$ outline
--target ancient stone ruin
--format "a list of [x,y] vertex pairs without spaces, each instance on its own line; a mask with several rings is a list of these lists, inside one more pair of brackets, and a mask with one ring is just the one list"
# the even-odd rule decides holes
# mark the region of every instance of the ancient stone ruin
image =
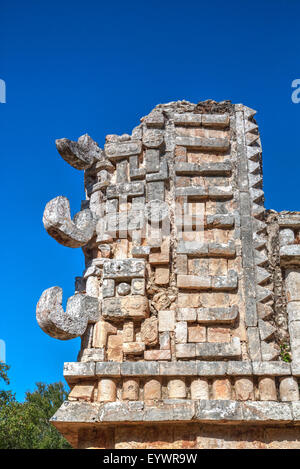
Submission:
[[85,258],[85,269],[81,277],[76,277],[74,296],[68,299],[65,311],[62,305],[62,289],[55,286],[44,291],[37,305],[37,322],[49,336],[64,340],[81,336],[81,347],[77,362],[65,363],[64,375],[71,389],[68,399],[52,418],[52,423],[76,448],[300,448],[300,410],[298,380],[300,373],[300,213],[265,211],[262,184],[262,163],[260,138],[253,110],[241,104],[207,101],[196,104],[180,101],[159,105],[128,135],[108,135],[103,150],[86,134],[74,142],[64,138],[56,141],[58,152],[74,169],[83,170],[86,197],[79,212],[71,219],[68,199],[60,195],[46,205],[43,220],[46,231],[61,244],[74,248],[82,247]]

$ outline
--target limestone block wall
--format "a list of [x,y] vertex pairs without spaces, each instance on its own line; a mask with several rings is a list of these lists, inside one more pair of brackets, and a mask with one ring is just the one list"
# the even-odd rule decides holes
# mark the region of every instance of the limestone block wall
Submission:
[[[62,290],[56,286],[44,291],[37,306],[37,320],[43,330],[52,336],[64,340],[80,336],[82,340],[77,362],[65,364],[64,375],[71,388],[68,401],[53,418],[53,422],[66,436],[79,430],[81,425],[115,425],[119,422],[148,422],[209,421],[230,423],[289,422],[294,426],[299,419],[300,299],[300,256],[299,245],[300,215],[266,213],[262,183],[262,163],[259,133],[252,108],[227,102],[206,101],[195,104],[179,101],[157,106],[129,135],[107,135],[103,150],[86,134],[75,143],[65,138],[56,142],[59,155],[76,169],[83,170],[86,196],[78,213],[71,219],[68,199],[60,195],[47,204],[43,218],[46,231],[60,243],[73,248],[82,247],[85,258],[85,270],[75,283],[75,294],[68,300],[66,310],[62,308]],[[280,346],[283,342],[291,348],[292,364],[281,361]]]

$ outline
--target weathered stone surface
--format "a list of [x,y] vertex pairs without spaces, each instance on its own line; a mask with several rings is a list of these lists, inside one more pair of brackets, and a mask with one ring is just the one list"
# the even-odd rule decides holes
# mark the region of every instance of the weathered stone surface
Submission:
[[185,398],[186,396],[186,389],[185,380],[183,379],[170,379],[168,383],[168,395],[169,399],[178,399]]
[[114,380],[113,379],[101,378],[98,383],[98,391],[97,400],[100,402],[111,402],[116,400],[116,384]]
[[106,347],[107,343],[107,339],[110,334],[115,334],[117,333],[117,329],[111,324],[105,321],[100,320],[95,324],[93,334],[93,347],[98,348],[102,348]]
[[179,321],[183,321],[192,322],[196,321],[197,315],[197,309],[192,307],[188,308],[190,307],[184,308],[186,307],[180,308],[180,306],[177,310],[177,320]]
[[[45,227],[60,243],[73,247],[82,246],[85,257],[85,271],[76,283],[76,295],[70,299],[65,314],[61,306],[61,290],[55,289],[38,304],[43,326],[59,338],[70,338],[83,332],[77,365],[67,364],[66,377],[72,389],[68,404],[61,407],[53,421],[74,446],[81,448],[135,448],[156,447],[181,448],[265,446],[276,447],[279,439],[271,432],[280,430],[287,440],[279,442],[289,447],[300,441],[295,432],[300,415],[297,379],[300,374],[300,289],[299,258],[300,216],[298,212],[277,212],[264,209],[264,193],[262,189],[261,150],[258,128],[254,118],[255,111],[242,105],[207,100],[196,105],[183,101],[159,105],[129,134],[107,136],[104,152],[87,135],[74,142],[63,139],[57,143],[64,159],[76,168],[85,170],[84,179],[86,199],[81,205],[81,211],[71,220],[69,202],[62,196],[50,202],[45,213]],[[291,352],[292,363],[282,362],[283,354]]]
[[169,331],[173,331],[175,327],[175,313],[173,310],[167,311],[159,311],[158,318],[159,323],[158,328],[159,332]]
[[235,383],[235,395],[237,400],[245,401],[254,400],[254,388],[252,379],[243,377],[245,378],[236,378]]
[[126,355],[141,355],[145,350],[145,344],[142,342],[125,342],[127,343],[123,343],[123,353]]
[[186,344],[181,343],[179,344],[177,344],[175,348],[176,352],[176,357],[180,359],[181,358],[195,358],[196,354],[196,348],[195,344],[191,343],[184,343]]
[[158,375],[159,373],[159,364],[156,362],[145,362],[139,361],[141,362],[126,362],[122,363],[120,368],[121,370],[121,375],[124,376],[145,376]]
[[185,146],[189,148],[192,148],[200,150],[208,150],[212,151],[214,150],[222,152],[228,150],[230,145],[228,138],[208,138],[186,137],[176,136],[176,144],[181,146]]
[[205,342],[206,340],[206,328],[201,326],[195,325],[193,326],[189,326],[188,329],[188,342],[196,343],[201,342]]
[[187,342],[188,334],[187,322],[183,321],[180,321],[176,323],[175,330],[175,342],[179,344],[181,343],[183,344]]
[[144,353],[144,359],[147,360],[151,361],[152,360],[170,360],[171,358],[171,351],[169,350],[146,350]]
[[147,317],[149,313],[149,306],[147,298],[139,295],[132,296],[107,298],[104,299],[102,305],[102,313],[104,318],[109,318],[115,320],[125,318],[129,318],[142,319]]
[[294,265],[300,265],[300,245],[298,244],[294,244],[290,245],[285,245],[280,248],[280,259],[281,265],[285,266]]
[[223,163],[207,163],[202,164],[182,162],[176,163],[175,168],[176,174],[181,175],[190,175],[195,176],[193,175],[213,176],[218,175],[226,176],[230,175],[232,167],[231,163],[228,161]]
[[130,156],[131,155],[135,155],[140,153],[142,148],[141,146],[141,142],[139,141],[131,140],[133,141],[117,142],[112,142],[106,143],[104,147],[105,153],[108,158],[113,161],[121,158]]
[[231,307],[217,308],[197,308],[197,322],[204,324],[216,324],[214,323],[223,324],[231,324],[237,319],[238,315],[238,307],[235,305]]
[[147,345],[156,345],[158,342],[158,322],[157,318],[152,316],[144,321],[141,326],[141,338],[143,342]]
[[196,357],[203,358],[221,358],[240,357],[241,353],[240,340],[236,337],[234,337],[231,343],[196,343]]
[[58,151],[64,160],[68,163],[75,168],[80,170],[89,168],[94,162],[99,162],[105,167],[109,167],[109,162],[106,162],[102,151],[99,147],[96,142],[94,142],[88,134],[85,134],[80,137],[77,142],[75,142],[65,138],[56,140],[56,146]]
[[64,367],[63,373],[64,377],[68,382],[73,380],[73,381],[78,378],[83,379],[90,378],[94,376],[95,376],[95,362],[88,362],[84,363],[74,362],[65,362]]
[[107,359],[108,361],[121,362],[123,361],[123,337],[119,334],[115,335],[112,335],[108,337],[107,348]]
[[275,380],[273,377],[261,377],[259,380],[258,387],[261,401],[276,401],[277,399],[277,394]]
[[197,290],[201,289],[206,290],[210,288],[211,286],[211,278],[209,277],[201,277],[193,275],[178,275],[177,278],[177,284],[178,288],[185,289],[197,289]]
[[68,396],[68,400],[77,400],[91,402],[93,398],[95,383],[82,383],[74,386]]
[[182,114],[176,113],[174,115],[174,121],[175,125],[194,126],[200,126],[202,122],[202,115],[200,114],[186,113]]
[[69,201],[66,197],[58,196],[46,204],[43,216],[43,223],[46,230],[56,241],[65,246],[76,248],[87,244],[92,237],[95,231],[95,224],[90,209],[83,210],[77,213],[72,220],[70,213],[70,206]]
[[161,399],[161,383],[159,379],[148,379],[145,384],[144,387],[144,401]]
[[126,378],[123,382],[122,399],[125,400],[133,401],[137,401],[139,397],[139,380],[135,378],[136,379],[130,378]]
[[279,387],[280,399],[282,401],[299,401],[299,386],[296,378],[289,376],[291,377],[285,377],[281,378]]
[[115,362],[98,362],[96,363],[95,372],[96,376],[106,376],[104,375],[119,377],[121,373],[120,368],[120,364]]
[[232,393],[230,381],[228,378],[218,378],[213,380],[212,387],[212,398],[216,400],[229,400],[231,399]]
[[203,114],[202,117],[202,122],[203,126],[208,127],[216,127],[223,128],[228,126],[229,124],[229,118],[228,114]]
[[97,298],[90,297],[80,293],[69,298],[66,307],[66,311],[63,310],[62,303],[62,289],[59,287],[53,287],[44,291],[37,305],[36,312],[37,321],[42,330],[52,337],[64,340],[68,340],[82,335],[85,331],[89,322],[95,322],[99,319],[100,311],[99,302]]
[[106,259],[103,264],[103,274],[104,278],[119,279],[128,279],[140,277],[143,278],[145,275],[145,262],[141,259],[132,259],[114,260]]
[[265,362],[253,361],[252,364],[253,373],[256,375],[263,376],[267,375],[270,376],[278,376],[289,375],[291,372],[291,368],[289,363],[281,362],[283,361],[279,361],[271,362],[273,361]]

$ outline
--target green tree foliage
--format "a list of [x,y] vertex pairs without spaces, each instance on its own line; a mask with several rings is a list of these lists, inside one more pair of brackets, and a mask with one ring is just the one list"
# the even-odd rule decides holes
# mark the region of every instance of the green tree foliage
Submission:
[[[32,392],[27,392],[25,398],[25,402],[18,402],[12,392],[0,389],[0,449],[67,449],[72,447],[49,422],[49,420],[67,397],[63,383],[59,382],[54,384],[36,383],[36,389]],[[0,384],[4,382],[9,385],[9,380],[7,374],[9,367],[0,362]]]

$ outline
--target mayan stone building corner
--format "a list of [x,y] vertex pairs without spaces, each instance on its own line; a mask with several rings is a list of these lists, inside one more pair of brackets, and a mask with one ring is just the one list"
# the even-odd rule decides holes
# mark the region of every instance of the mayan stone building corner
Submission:
[[62,305],[62,288],[55,286],[43,291],[37,306],[37,320],[43,331],[63,341],[81,336],[81,346],[77,362],[64,363],[64,376],[71,389],[68,399],[51,419],[53,424],[76,448],[300,448],[300,409],[298,380],[300,375],[300,213],[265,210],[262,183],[262,152],[255,111],[243,105],[209,100],[195,104],[183,101],[157,105],[129,135],[108,135],[103,150],[86,134],[74,142],[65,138],[55,141],[61,157],[77,170],[83,170],[86,199],[81,204],[81,209],[71,220],[69,200],[60,195],[46,205],[42,221],[48,233],[60,243],[71,248],[82,248],[85,258],[85,271],[75,281],[75,294],[68,299],[65,311]]

